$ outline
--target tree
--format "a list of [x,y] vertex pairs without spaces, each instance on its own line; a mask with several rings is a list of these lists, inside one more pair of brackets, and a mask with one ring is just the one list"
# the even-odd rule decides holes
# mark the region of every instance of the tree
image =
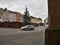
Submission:
[[31,20],[29,15],[29,11],[27,9],[27,7],[24,15],[23,18],[24,18],[23,22],[24,20],[24,25],[25,25],[29,24]]

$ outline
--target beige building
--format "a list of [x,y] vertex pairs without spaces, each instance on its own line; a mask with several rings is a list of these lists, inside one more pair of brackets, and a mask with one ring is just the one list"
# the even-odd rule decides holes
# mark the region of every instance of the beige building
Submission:
[[31,23],[38,23],[36,24],[42,23],[42,19],[41,18],[37,18],[32,16],[30,16],[31,20]]
[[37,23],[37,18],[36,18],[32,16],[30,16],[31,20],[31,23]]
[[37,23],[40,24],[38,23],[43,23],[41,18],[37,18]]

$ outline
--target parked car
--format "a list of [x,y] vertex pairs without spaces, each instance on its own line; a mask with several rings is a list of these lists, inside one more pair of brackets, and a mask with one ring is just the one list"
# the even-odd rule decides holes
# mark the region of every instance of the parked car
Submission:
[[21,30],[28,30],[26,31],[34,30],[34,26],[32,25],[27,25],[23,27],[21,27]]

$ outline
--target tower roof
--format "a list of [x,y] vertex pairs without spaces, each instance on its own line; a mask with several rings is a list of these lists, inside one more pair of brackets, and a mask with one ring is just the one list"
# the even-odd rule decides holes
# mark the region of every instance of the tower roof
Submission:
[[25,9],[25,13],[29,13],[27,6]]

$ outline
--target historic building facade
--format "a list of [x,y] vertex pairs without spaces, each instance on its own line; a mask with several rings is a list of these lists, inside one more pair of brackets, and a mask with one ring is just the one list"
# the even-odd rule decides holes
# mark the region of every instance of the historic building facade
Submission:
[[10,22],[16,22],[16,12],[14,12],[10,11]]
[[8,10],[7,9],[7,8],[4,9],[0,8],[0,20],[1,22],[5,22],[9,21],[9,18],[10,14]]
[[0,22],[23,22],[23,14],[19,13],[20,12],[15,12],[11,11],[6,8],[4,9],[0,8]]
[[16,13],[16,22],[23,22],[23,14],[19,13]]
[[31,23],[38,23],[36,24],[42,23],[42,19],[41,18],[37,18],[32,16],[30,16],[31,20]]
[[1,7],[0,9],[0,22],[2,22],[3,13],[3,9]]

